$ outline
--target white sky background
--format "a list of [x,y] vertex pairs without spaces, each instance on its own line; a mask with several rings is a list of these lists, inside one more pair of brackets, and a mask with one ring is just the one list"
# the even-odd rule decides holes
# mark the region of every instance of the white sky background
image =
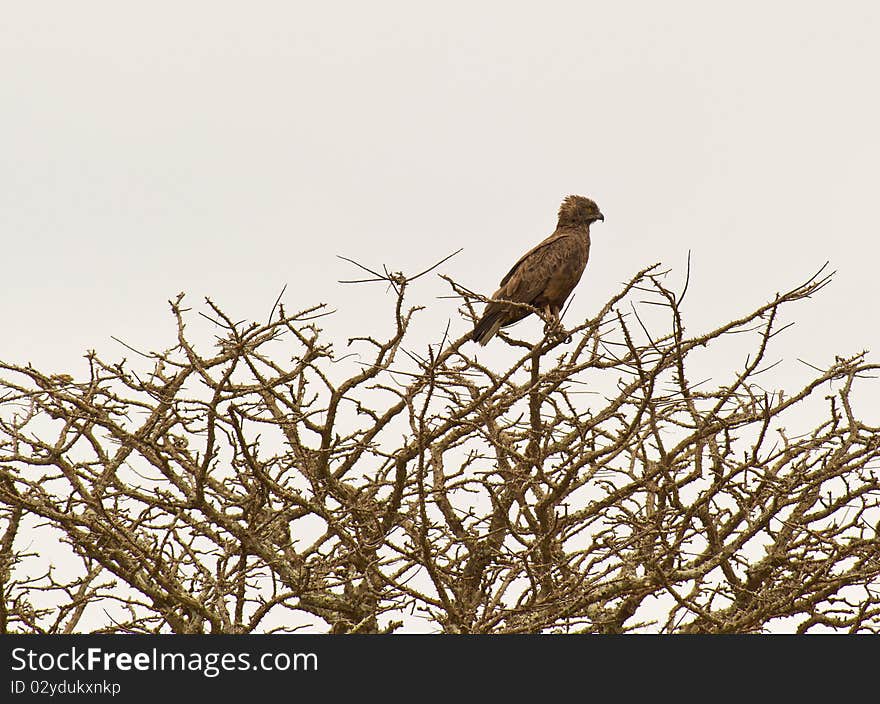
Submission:
[[[828,258],[839,273],[831,288],[795,310],[799,325],[780,338],[775,349],[793,371],[798,356],[823,365],[837,355],[880,346],[874,311],[880,288],[877,272],[880,94],[880,6],[873,2],[607,3],[425,3],[171,2],[4,2],[0,32],[0,231],[3,239],[0,359],[81,375],[85,350],[95,348],[109,359],[129,355],[110,336],[153,350],[174,343],[167,299],[184,290],[195,307],[208,294],[237,318],[264,320],[283,284],[288,309],[325,301],[339,312],[325,327],[335,337],[386,331],[389,302],[383,289],[338,285],[359,273],[334,255],[414,273],[462,246],[464,251],[440,269],[487,295],[519,255],[553,230],[558,202],[570,192],[593,197],[607,217],[594,228],[592,258],[568,316],[572,322],[591,314],[641,266],[662,260],[681,281],[688,249],[694,269],[685,310],[691,333],[713,327],[807,277]],[[423,318],[438,339],[454,307],[430,281],[412,300],[430,305]],[[518,327],[523,336],[539,334],[538,322]],[[465,321],[453,319],[453,335],[466,331]]]

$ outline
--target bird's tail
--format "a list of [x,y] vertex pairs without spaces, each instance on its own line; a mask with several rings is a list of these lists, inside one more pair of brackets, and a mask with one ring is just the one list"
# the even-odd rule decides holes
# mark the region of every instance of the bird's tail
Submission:
[[497,333],[504,321],[505,311],[499,308],[492,310],[487,310],[475,326],[471,338],[473,341],[485,346]]

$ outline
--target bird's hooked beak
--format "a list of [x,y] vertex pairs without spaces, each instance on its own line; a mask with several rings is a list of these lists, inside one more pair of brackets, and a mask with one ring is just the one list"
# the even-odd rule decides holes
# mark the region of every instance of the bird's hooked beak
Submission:
[[600,212],[599,211],[597,218],[595,219],[604,222],[604,215]]

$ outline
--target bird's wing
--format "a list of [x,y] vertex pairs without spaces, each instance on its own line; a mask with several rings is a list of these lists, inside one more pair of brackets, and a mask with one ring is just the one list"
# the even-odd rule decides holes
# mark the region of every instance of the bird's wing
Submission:
[[499,283],[499,287],[504,287],[507,282],[512,278],[515,273],[525,261],[543,249],[549,246],[560,239],[568,237],[568,233],[562,232],[555,232],[523,255],[510,270]]
[[554,275],[559,275],[562,261],[576,254],[573,250],[571,238],[564,232],[550,237],[524,255],[504,278],[499,289],[493,297],[517,302],[530,303],[546,290]]

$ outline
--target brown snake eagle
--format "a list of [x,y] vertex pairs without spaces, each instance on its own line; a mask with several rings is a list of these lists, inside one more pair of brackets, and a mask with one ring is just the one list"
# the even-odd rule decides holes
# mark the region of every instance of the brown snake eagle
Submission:
[[521,257],[501,281],[499,289],[494,293],[481,318],[475,325],[471,339],[485,346],[501,328],[512,324],[526,317],[531,311],[523,306],[510,305],[504,301],[527,304],[545,312],[548,318],[557,322],[562,306],[580,279],[588,261],[590,245],[590,225],[597,220],[604,221],[604,217],[594,201],[578,195],[570,195],[564,199],[559,210],[557,229],[551,235]]

